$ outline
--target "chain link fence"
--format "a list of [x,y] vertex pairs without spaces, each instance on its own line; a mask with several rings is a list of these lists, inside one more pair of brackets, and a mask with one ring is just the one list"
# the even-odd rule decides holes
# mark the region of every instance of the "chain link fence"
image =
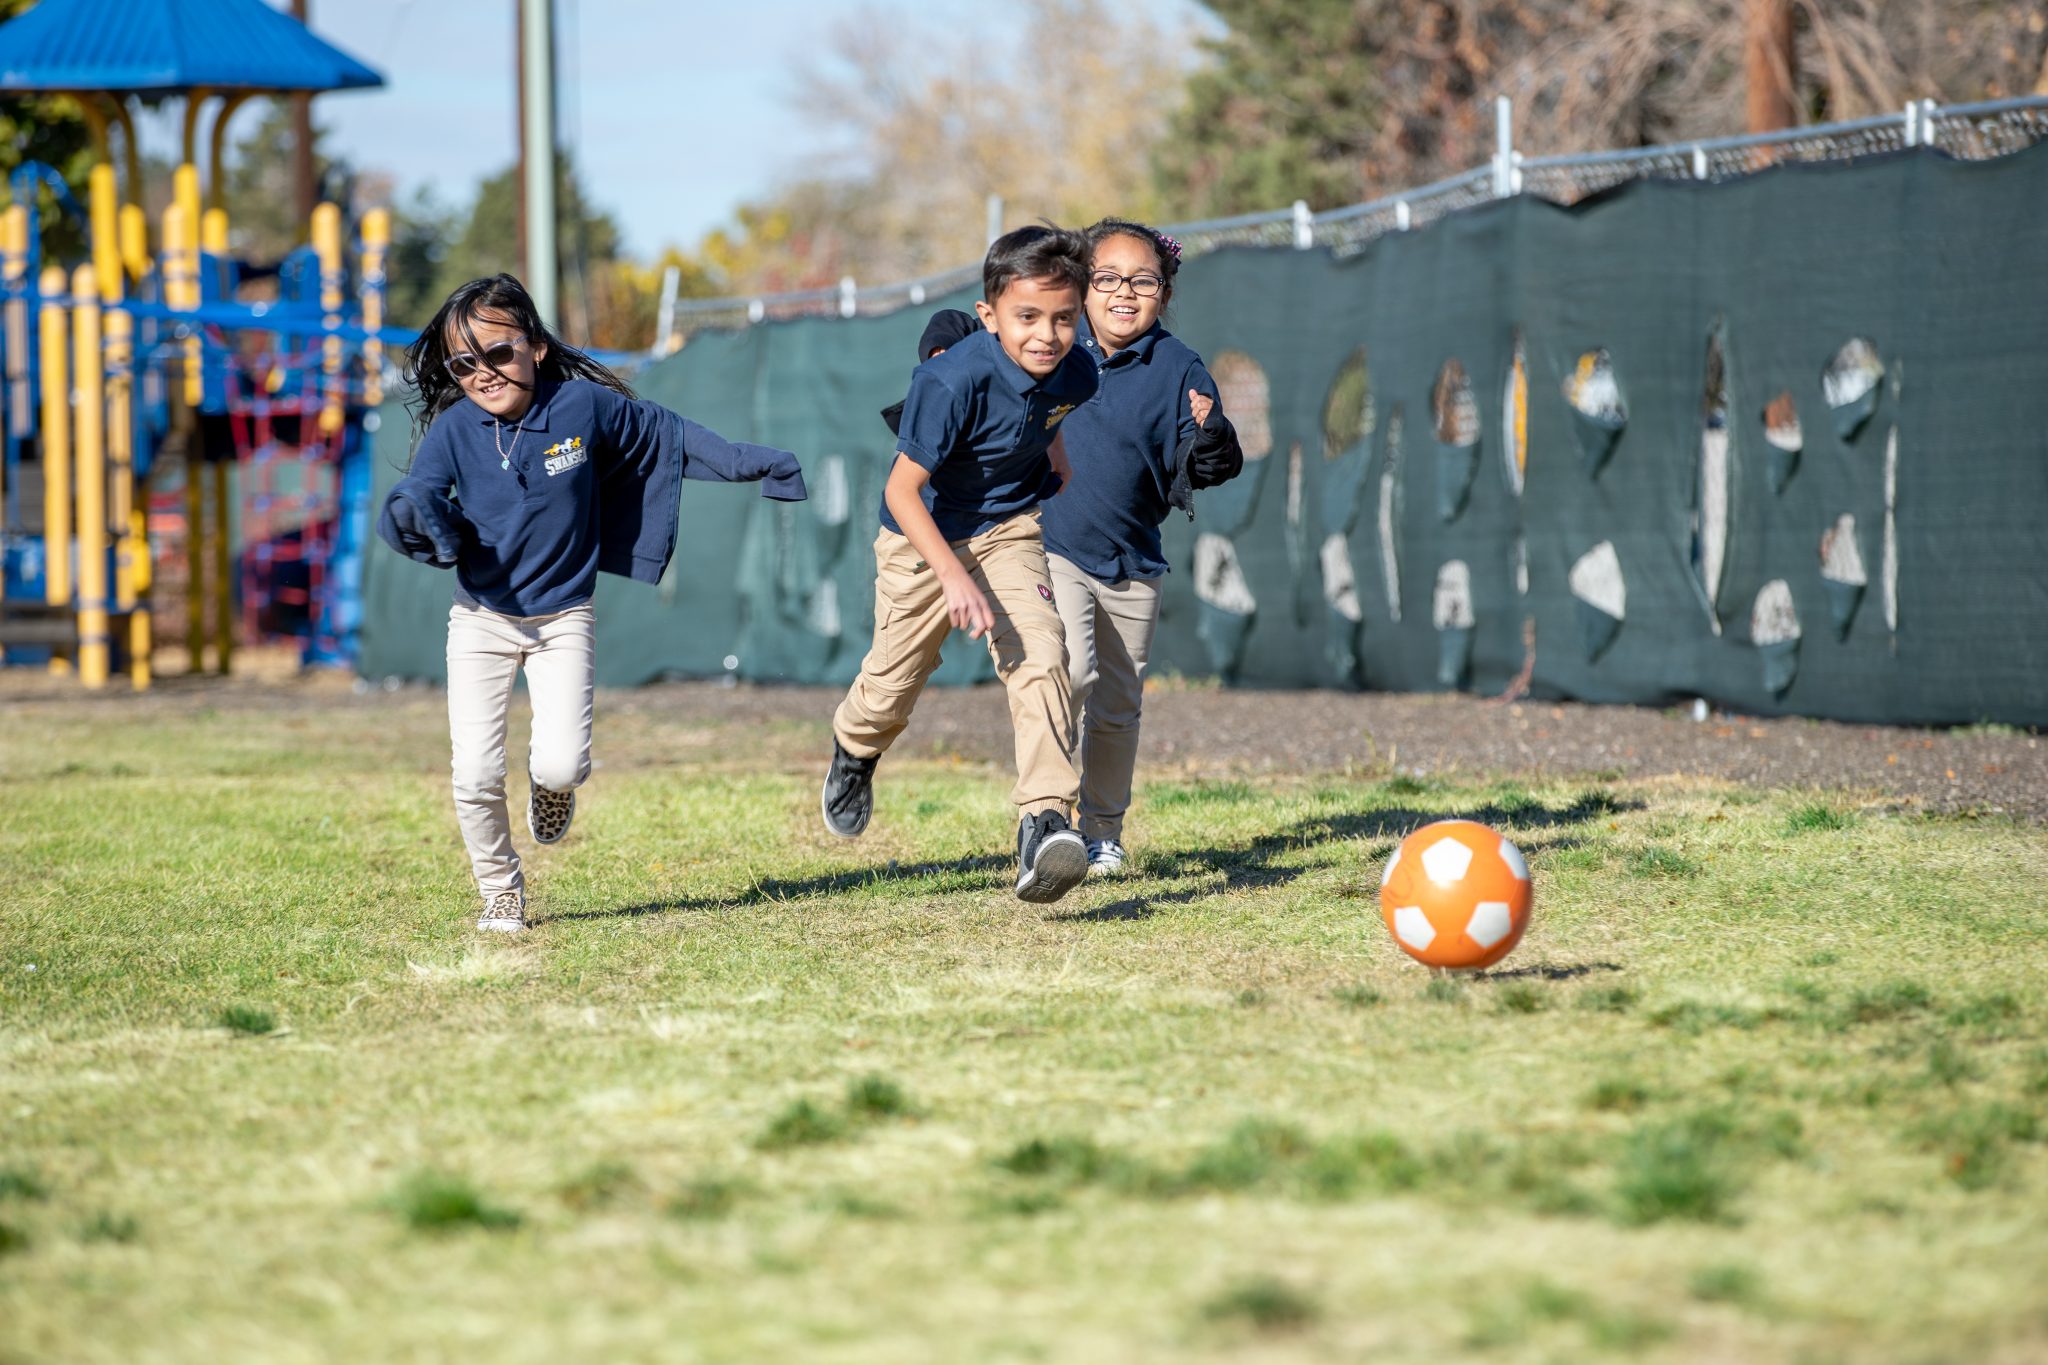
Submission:
[[[1567,205],[1629,181],[1658,178],[1712,181],[1741,177],[1781,163],[1846,161],[1926,145],[1961,160],[1989,160],[2048,139],[2048,97],[2035,96],[1943,107],[1930,100],[1911,103],[1901,113],[1810,127],[1637,149],[1527,158],[1510,148],[1507,101],[1500,102],[1502,152],[1488,164],[1418,189],[1322,213],[1310,213],[1305,206],[1168,226],[1188,257],[1227,246],[1329,248],[1341,255],[1355,253],[1387,233],[1423,227],[1449,214],[1510,194],[1526,193]],[[978,262],[900,284],[862,287],[847,279],[838,287],[755,297],[678,300],[674,306],[678,333],[797,317],[874,315],[920,305],[977,281]]]

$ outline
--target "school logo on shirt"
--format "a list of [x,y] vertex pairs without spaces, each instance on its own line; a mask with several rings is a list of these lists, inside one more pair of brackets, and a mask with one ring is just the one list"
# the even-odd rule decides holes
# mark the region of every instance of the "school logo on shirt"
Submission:
[[588,456],[581,437],[572,437],[543,451],[547,473],[551,477],[585,463]]
[[1078,405],[1070,404],[1063,404],[1054,408],[1046,420],[1045,429],[1052,430]]

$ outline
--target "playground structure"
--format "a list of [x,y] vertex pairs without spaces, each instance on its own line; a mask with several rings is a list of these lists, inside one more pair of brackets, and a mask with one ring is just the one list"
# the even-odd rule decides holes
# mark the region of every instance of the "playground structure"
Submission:
[[[5,377],[4,457],[0,475],[0,646],[7,664],[43,664],[98,689],[120,668],[139,689],[151,681],[157,531],[182,530],[188,668],[228,671],[238,638],[297,637],[307,662],[345,662],[353,629],[369,476],[366,430],[374,430],[391,345],[410,338],[382,328],[389,217],[369,209],[350,230],[340,206],[323,202],[311,215],[308,242],[277,264],[275,299],[244,303],[244,279],[257,269],[233,256],[221,165],[228,121],[251,95],[379,86],[382,78],[259,0],[217,0],[203,7],[167,0],[48,0],[0,29],[0,91],[69,94],[90,129],[95,153],[82,204],[54,169],[31,162],[14,170],[0,219],[0,355]],[[129,99],[182,97],[183,143],[168,202],[153,225],[145,209],[142,164]],[[44,228],[50,211],[69,217],[88,243],[87,259],[69,264],[47,259]],[[182,494],[152,526],[150,491],[182,467]],[[133,45],[110,59],[93,37],[118,28]],[[205,181],[197,153],[209,111]],[[111,148],[117,134],[124,154],[118,176]]]

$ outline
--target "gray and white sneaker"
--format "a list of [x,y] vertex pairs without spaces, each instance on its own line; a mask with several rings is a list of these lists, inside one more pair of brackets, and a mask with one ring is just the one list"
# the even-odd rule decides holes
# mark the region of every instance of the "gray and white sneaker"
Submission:
[[532,837],[540,844],[554,844],[567,835],[575,813],[576,796],[574,791],[558,792],[545,788],[530,780],[530,792],[527,817]]
[[522,932],[528,927],[524,912],[524,900],[521,892],[508,890],[496,894],[487,899],[484,910],[476,925],[477,930],[496,932]]
[[1119,841],[1113,839],[1091,840],[1087,842],[1088,864],[1088,876],[1112,876],[1119,875],[1124,871],[1127,857],[1126,851]]
[[1087,845],[1058,810],[1048,810],[1023,817],[1019,830],[1019,872],[1014,894],[1027,902],[1048,903],[1056,901],[1082,881],[1088,870]]

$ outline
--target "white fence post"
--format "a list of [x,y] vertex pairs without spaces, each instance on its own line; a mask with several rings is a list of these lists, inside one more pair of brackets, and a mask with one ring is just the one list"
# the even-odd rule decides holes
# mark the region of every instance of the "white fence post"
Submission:
[[674,348],[674,337],[676,308],[679,291],[680,269],[672,264],[664,272],[652,351],[655,357],[667,356]]
[[1514,158],[1512,123],[1512,100],[1504,94],[1496,99],[1496,146],[1493,164],[1494,197],[1508,197],[1515,192]]
[[985,221],[987,243],[991,245],[1003,234],[1004,213],[1005,209],[1003,196],[992,193],[987,196],[985,207],[986,217]]
[[856,287],[854,278],[849,275],[842,277],[839,283],[839,313],[842,318],[852,318],[856,312]]
[[1408,202],[1404,199],[1396,202],[1395,209],[1395,220],[1397,230],[1408,231],[1411,225],[1411,212]]
[[1696,144],[1692,149],[1692,164],[1694,179],[1703,180],[1708,179],[1709,165],[1707,155],[1702,147]]
[[1297,249],[1307,250],[1314,245],[1314,227],[1312,214],[1306,201],[1298,200],[1292,205],[1294,245]]
[[1909,100],[1904,108],[1903,143],[1905,147],[1912,148],[1920,145],[1919,127],[1920,109],[1919,102]]

